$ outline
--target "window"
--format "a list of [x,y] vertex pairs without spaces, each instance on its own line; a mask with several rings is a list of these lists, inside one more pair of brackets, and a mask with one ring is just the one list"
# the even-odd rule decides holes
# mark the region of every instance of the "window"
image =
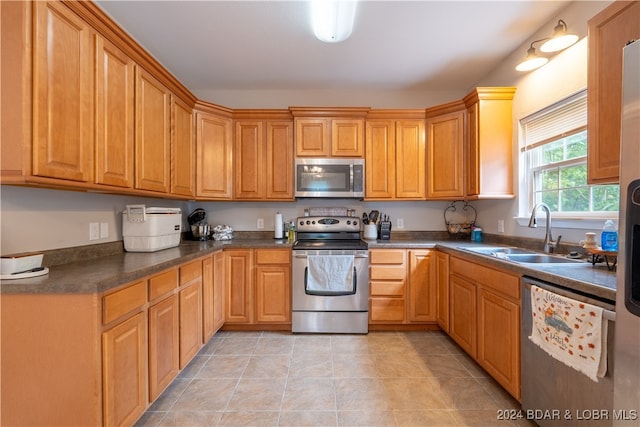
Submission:
[[617,212],[619,205],[619,185],[587,185],[587,111],[585,90],[521,120],[524,142],[522,149],[523,162],[526,173],[526,180],[529,191],[530,210],[535,203],[543,202],[547,204],[552,212],[564,214],[568,216],[585,216],[608,212]]

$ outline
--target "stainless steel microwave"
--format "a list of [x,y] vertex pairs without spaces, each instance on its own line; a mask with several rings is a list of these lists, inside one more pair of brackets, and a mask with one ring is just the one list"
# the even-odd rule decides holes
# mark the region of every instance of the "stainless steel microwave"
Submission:
[[297,158],[295,162],[295,197],[347,198],[364,198],[364,160],[351,158],[347,159],[329,158]]

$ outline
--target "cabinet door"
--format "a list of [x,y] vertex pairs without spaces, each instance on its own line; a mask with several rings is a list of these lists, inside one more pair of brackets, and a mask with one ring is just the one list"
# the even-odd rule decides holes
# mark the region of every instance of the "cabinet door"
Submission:
[[459,111],[428,119],[426,124],[427,132],[427,198],[438,199],[444,199],[459,198],[464,196],[464,158],[463,154],[464,140],[464,123],[465,111]]
[[180,331],[179,335],[180,343],[180,369],[184,368],[200,349],[202,342],[202,286],[201,279],[183,289],[179,293],[180,325]]
[[168,193],[170,189],[170,91],[151,75],[138,66],[136,72],[136,124],[135,147],[135,185],[137,189]]
[[33,85],[33,154],[32,175],[84,182],[93,181],[92,165],[93,159],[93,104],[92,99],[93,65],[92,32],[89,26],[61,2],[34,2]]
[[164,300],[150,307],[148,312],[149,320],[149,402],[153,402],[171,382],[179,372],[179,311],[177,295],[174,294]]
[[132,425],[144,411],[147,405],[147,345],[146,322],[144,313],[139,313],[102,334],[103,356],[103,389],[104,425]]
[[171,95],[171,193],[173,194],[192,197],[195,193],[195,148],[193,132],[193,113],[191,108],[174,95]]
[[516,89],[512,87],[489,87],[475,89],[464,98],[467,109],[467,127],[466,156],[467,160],[466,181],[466,188],[467,196],[474,198],[513,198],[513,163],[512,100]]
[[225,313],[225,276],[224,272],[225,266],[225,259],[223,251],[219,251],[213,254],[213,279],[214,287],[213,304],[214,332],[220,329],[224,324],[226,316]]
[[96,72],[95,127],[95,183],[128,188],[133,187],[134,149],[134,80],[135,63],[119,49],[100,36],[96,35]]
[[400,199],[423,200],[425,196],[425,126],[423,120],[401,120],[396,122],[396,170],[396,197]]
[[331,156],[338,157],[364,157],[364,119],[333,119],[331,122]]
[[446,332],[449,333],[449,255],[441,252],[436,252],[436,282],[437,318],[438,325]]
[[295,118],[295,135],[296,157],[328,157],[330,153],[330,119],[315,119]]
[[365,156],[365,199],[391,199],[395,197],[396,156],[395,123],[393,120],[366,121]]
[[253,323],[253,300],[252,289],[253,281],[251,276],[252,266],[252,250],[248,249],[244,250],[239,249],[235,250],[224,251],[225,259],[225,289],[226,305],[225,309],[226,317],[225,321],[231,323]]
[[230,199],[232,195],[232,151],[231,120],[211,114],[199,112],[196,115],[196,143],[197,157],[196,180],[196,191],[198,197],[209,199]]
[[471,357],[476,358],[476,285],[455,275],[451,275],[449,280],[450,286],[450,327],[449,334]]
[[409,265],[408,276],[409,298],[409,313],[408,318],[409,322],[432,322],[436,320],[436,283],[434,257],[434,252],[427,250],[408,250]]
[[274,322],[285,323],[291,321],[291,269],[289,265],[261,265],[256,267],[256,281],[255,285],[256,293],[255,297],[256,315],[256,322]]
[[294,163],[293,134],[293,124],[291,121],[285,122],[274,122],[266,122],[266,186],[265,195],[266,199],[275,200],[293,200],[294,196],[294,175],[293,171]]
[[619,179],[621,106],[622,82],[622,49],[628,41],[640,38],[640,2],[615,2],[588,21],[588,85],[589,95],[587,100],[588,116],[588,160],[587,164],[589,184],[617,183]]
[[519,305],[484,289],[480,289],[478,295],[478,332],[477,359],[481,366],[512,395],[518,400],[520,396],[520,310]]
[[214,317],[214,267],[213,258],[210,256],[202,260],[202,295],[203,329],[203,342],[207,342],[215,332]]
[[235,172],[234,193],[234,198],[239,199],[263,199],[265,195],[264,145],[263,122],[259,121],[243,121],[241,122],[236,122],[235,130],[234,153]]

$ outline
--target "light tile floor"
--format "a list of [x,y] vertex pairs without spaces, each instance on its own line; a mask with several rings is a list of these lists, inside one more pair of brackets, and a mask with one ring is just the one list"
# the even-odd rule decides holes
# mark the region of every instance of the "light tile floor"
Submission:
[[520,408],[518,404],[447,336],[439,331],[423,332],[372,332],[366,335],[295,334],[272,332],[218,332],[140,419],[136,426],[502,426],[535,426],[525,420],[516,421],[498,420],[500,411]]

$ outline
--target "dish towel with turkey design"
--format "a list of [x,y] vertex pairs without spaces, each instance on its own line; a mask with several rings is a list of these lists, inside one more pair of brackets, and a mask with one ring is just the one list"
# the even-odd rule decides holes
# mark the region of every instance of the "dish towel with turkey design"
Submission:
[[603,308],[577,301],[545,290],[536,286],[531,286],[532,318],[532,333],[528,338],[554,358],[581,372],[597,383],[599,377],[605,377],[607,366],[607,321],[603,317]]

